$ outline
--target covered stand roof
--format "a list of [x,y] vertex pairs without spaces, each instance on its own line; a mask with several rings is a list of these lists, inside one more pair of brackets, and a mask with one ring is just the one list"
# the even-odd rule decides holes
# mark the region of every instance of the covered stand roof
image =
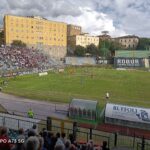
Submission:
[[96,109],[98,102],[93,100],[78,99],[72,99],[71,104],[70,102],[70,107],[77,108],[79,108],[83,110],[83,109],[90,110],[96,110]]

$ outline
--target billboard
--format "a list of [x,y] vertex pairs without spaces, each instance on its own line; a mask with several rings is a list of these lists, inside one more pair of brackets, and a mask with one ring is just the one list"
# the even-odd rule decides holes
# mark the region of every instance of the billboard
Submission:
[[114,119],[123,120],[134,122],[138,122],[143,123],[150,124],[150,109],[142,108],[138,107],[134,107],[123,105],[113,104],[107,103],[106,106],[105,113],[105,117]]
[[116,58],[115,56],[114,60],[114,64],[116,68],[123,68],[128,67],[126,68],[133,67],[131,68],[136,67],[145,67],[145,62],[143,58],[130,58],[132,57],[128,58],[122,57],[118,57]]

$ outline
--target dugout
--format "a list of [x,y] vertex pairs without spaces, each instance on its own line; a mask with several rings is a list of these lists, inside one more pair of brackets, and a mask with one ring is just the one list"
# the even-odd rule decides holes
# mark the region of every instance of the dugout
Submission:
[[71,103],[70,101],[69,110],[69,117],[74,119],[78,119],[87,120],[96,121],[98,118],[98,113],[99,111],[98,106],[98,102],[94,100],[77,99],[72,99]]

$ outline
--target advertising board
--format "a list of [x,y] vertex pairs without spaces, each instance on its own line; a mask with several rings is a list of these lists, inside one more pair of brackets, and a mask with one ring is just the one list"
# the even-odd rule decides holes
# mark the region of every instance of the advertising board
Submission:
[[105,113],[105,117],[110,118],[121,120],[124,120],[133,122],[137,122],[150,124],[150,109],[137,107],[133,107],[124,105],[121,105],[108,103],[106,105]]
[[116,68],[121,68],[130,67],[134,68],[132,67],[145,67],[145,63],[143,58],[127,58],[121,57],[117,57],[115,58],[114,59],[114,64]]

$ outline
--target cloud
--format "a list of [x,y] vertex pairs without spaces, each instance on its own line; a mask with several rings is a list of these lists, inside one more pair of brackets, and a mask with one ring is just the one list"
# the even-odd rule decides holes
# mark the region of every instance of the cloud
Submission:
[[64,21],[82,26],[84,31],[93,34],[100,34],[104,30],[108,30],[112,36],[119,36],[129,34],[134,34],[139,36],[143,36],[150,37],[150,29],[149,31],[150,23],[149,17],[150,15],[150,0],[88,0],[84,1],[78,0],[25,0],[1,0],[0,11],[0,24],[2,24],[4,14],[10,14],[26,16],[34,15],[38,15],[46,18],[60,21]]
[[[124,35],[125,35],[125,32],[121,31],[121,30],[115,28],[113,24],[113,20],[107,15],[103,13],[100,13],[91,9],[92,8],[84,7],[80,7],[79,10],[80,8],[81,15],[77,16],[78,17],[68,16],[60,16],[56,18],[51,17],[48,19],[52,19],[58,21],[63,21],[68,23],[77,24],[81,26],[82,26],[84,32],[88,32],[93,34],[94,35],[100,35],[102,31],[106,30],[109,31],[110,34],[115,35],[115,31],[119,36]],[[120,31],[120,34],[119,32]]]

